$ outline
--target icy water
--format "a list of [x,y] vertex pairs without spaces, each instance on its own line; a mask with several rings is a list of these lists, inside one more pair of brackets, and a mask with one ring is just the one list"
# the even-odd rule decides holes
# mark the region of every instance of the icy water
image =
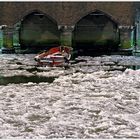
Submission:
[[[1,82],[0,89],[0,138],[140,138],[140,72],[139,68],[140,64],[140,58],[132,56],[123,56],[115,55],[111,56],[91,57],[87,56],[83,57],[79,57],[72,61],[67,69],[60,67],[37,67],[36,63],[33,59],[35,55],[26,55],[2,54],[0,57],[0,70]],[[4,77],[10,77],[11,79],[3,79]],[[44,77],[46,81],[42,81]],[[9,81],[5,85],[5,81]],[[35,78],[35,81],[31,80]]]

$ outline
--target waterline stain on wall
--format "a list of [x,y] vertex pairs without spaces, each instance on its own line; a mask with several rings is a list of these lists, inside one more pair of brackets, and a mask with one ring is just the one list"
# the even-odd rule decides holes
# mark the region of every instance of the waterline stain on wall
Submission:
[[[103,51],[118,51],[121,49],[131,49],[134,45],[132,39],[132,34],[135,35],[133,26],[134,26],[134,10],[135,10],[133,2],[71,2],[19,2],[21,3],[15,2],[5,2],[0,4],[2,14],[0,17],[0,21],[1,25],[5,24],[8,25],[8,28],[13,28],[13,37],[11,37],[13,43],[13,47],[17,53],[17,50],[22,50],[31,49],[32,51],[36,50],[41,50],[58,45],[65,45],[74,47],[78,49],[79,46],[85,49],[92,49],[98,52]],[[3,44],[5,44],[4,47],[1,42],[1,47],[8,48],[9,45],[8,36],[7,36]],[[19,23],[18,27],[15,25]]]

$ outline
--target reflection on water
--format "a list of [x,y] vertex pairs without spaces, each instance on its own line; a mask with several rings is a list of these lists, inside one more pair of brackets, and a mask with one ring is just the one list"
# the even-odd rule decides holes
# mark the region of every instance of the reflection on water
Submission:
[[126,67],[130,69],[136,70],[140,69],[140,65],[130,65]]
[[51,83],[55,80],[56,77],[44,77],[40,76],[42,77],[38,76],[25,76],[22,75],[18,76],[12,76],[8,77],[0,76],[0,85],[8,85],[10,83],[16,84],[23,83],[33,82],[34,83],[46,82]]

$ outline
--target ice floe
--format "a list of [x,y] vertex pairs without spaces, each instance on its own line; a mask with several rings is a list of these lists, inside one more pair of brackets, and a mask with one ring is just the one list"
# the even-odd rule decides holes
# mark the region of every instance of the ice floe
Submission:
[[130,66],[140,65],[140,58],[133,56],[120,56],[118,55],[94,57],[84,56],[79,57],[72,61],[68,69],[61,67],[37,67],[33,59],[35,55],[31,54],[18,55],[14,54],[0,54],[0,73],[1,77],[4,76],[32,76],[32,75],[46,77],[55,77],[51,82],[42,82],[38,83],[29,81],[25,83],[10,83],[7,85],[0,85],[0,138],[140,138],[140,73],[139,69],[135,70]]

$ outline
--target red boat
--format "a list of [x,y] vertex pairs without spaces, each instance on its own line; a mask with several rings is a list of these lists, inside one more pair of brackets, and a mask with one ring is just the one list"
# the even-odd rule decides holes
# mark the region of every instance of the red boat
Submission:
[[39,55],[35,56],[35,58],[34,58],[36,62],[37,60],[38,65],[42,66],[46,65],[51,66],[59,66],[69,62],[69,61],[71,57],[71,53],[72,49],[73,48],[64,46],[60,46],[58,47],[54,47],[47,51],[42,52],[44,53],[38,54]]

